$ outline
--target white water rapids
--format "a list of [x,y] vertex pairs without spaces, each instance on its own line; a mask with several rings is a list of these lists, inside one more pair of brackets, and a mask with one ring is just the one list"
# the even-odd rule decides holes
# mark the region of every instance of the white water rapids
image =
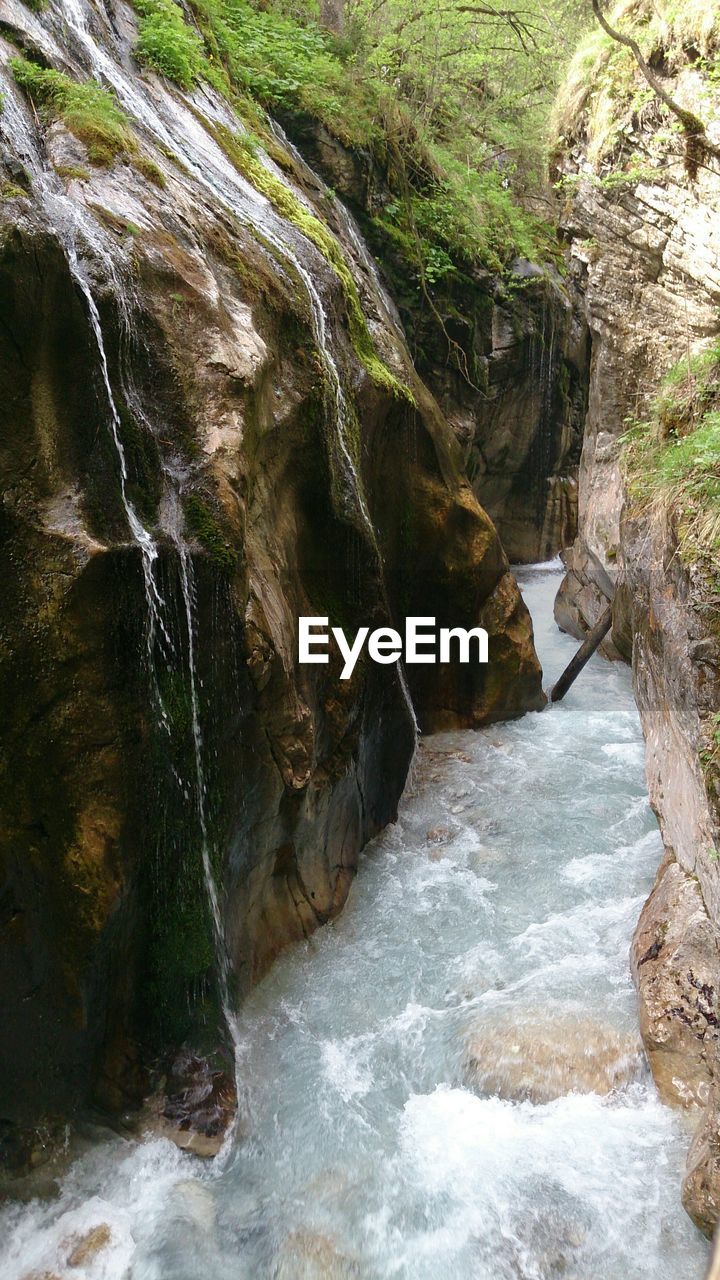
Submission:
[[[240,1116],[236,1134],[215,1165],[203,1165],[157,1138],[138,1145],[113,1136],[91,1147],[64,1178],[58,1198],[3,1209],[1,1275],[8,1280],[45,1274],[84,1280],[306,1280],[317,1277],[413,1280],[634,1280],[700,1280],[708,1248],[680,1207],[678,1192],[689,1134],[682,1116],[661,1105],[647,1072],[607,1095],[573,1092],[542,1104],[479,1095],[469,1088],[462,1061],[467,1034],[510,1020],[518,1026],[578,1017],[615,1035],[636,1034],[637,1008],[628,970],[628,943],[662,851],[644,791],[642,742],[627,669],[595,658],[561,705],[511,724],[425,739],[415,786],[404,799],[398,822],[369,846],[342,918],[283,955],[246,1004],[238,1021]],[[576,648],[552,624],[551,603],[560,578],[555,567],[522,574],[548,684]],[[66,1268],[67,1240],[105,1223],[111,1239],[85,1267]]]

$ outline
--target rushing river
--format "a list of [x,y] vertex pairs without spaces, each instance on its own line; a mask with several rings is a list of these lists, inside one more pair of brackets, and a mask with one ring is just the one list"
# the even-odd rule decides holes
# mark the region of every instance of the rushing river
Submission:
[[[679,1187],[689,1135],[682,1117],[661,1105],[634,1045],[638,1015],[627,963],[631,934],[660,858],[662,845],[645,794],[642,741],[627,668],[594,659],[562,705],[511,724],[426,738],[397,822],[368,848],[342,918],[281,958],[243,1008],[238,1030],[241,1109],[238,1135],[215,1165],[202,1165],[157,1138],[139,1146],[116,1139],[102,1141],[77,1161],[63,1182],[60,1197],[4,1210],[4,1280],[31,1276],[148,1280],[510,1280],[633,1280],[694,1280],[703,1274],[708,1248],[680,1207]],[[554,565],[522,574],[548,685],[576,648],[552,623],[552,600],[560,579]],[[110,1238],[87,1264],[67,1269],[67,1241],[104,1223]],[[613,1078],[602,1093],[573,1091],[573,1070],[587,1088],[597,1061]],[[553,1062],[553,1029],[573,1049],[559,1078]]]

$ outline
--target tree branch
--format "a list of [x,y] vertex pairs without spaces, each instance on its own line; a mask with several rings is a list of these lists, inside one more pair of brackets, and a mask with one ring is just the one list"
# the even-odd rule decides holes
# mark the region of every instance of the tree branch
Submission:
[[647,62],[637,42],[632,38],[618,31],[609,24],[602,10],[600,0],[591,0],[593,12],[601,27],[612,40],[631,51],[641,72],[654,93],[667,107],[682,125],[686,138],[686,167],[692,177],[696,176],[696,171],[705,153],[710,155],[720,160],[720,148],[707,137],[704,123],[693,113],[684,108],[671,97],[667,92]]

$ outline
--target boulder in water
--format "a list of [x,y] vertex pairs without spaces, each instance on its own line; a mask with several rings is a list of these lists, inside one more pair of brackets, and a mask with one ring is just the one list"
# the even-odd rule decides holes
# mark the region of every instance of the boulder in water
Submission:
[[666,855],[659,869],[653,890],[643,909],[633,939],[631,962],[640,1002],[640,1028],[656,1086],[664,1102],[694,1108],[706,1106],[714,1072],[720,1033],[720,1004],[718,998],[718,975],[720,971],[720,935],[708,913],[697,878],[687,873],[671,855]]
[[525,1021],[517,1025],[487,1023],[472,1030],[467,1038],[464,1062],[465,1077],[469,1087],[480,1094],[517,1102],[526,1101],[541,1105],[573,1092],[607,1094],[637,1078],[642,1068],[641,1045],[635,1036],[621,1034],[609,1026],[589,1020],[564,1017],[547,1021]]
[[288,1235],[281,1246],[272,1280],[360,1280],[361,1271],[358,1262],[342,1253],[335,1242],[329,1236],[304,1229],[298,1229]]
[[75,1236],[65,1243],[69,1249],[67,1256],[67,1265],[72,1268],[84,1268],[110,1243],[112,1236],[111,1228],[105,1223],[100,1223],[80,1235]]
[[174,1059],[166,1077],[164,1089],[148,1098],[140,1119],[140,1127],[153,1131],[175,1143],[179,1148],[205,1158],[213,1157],[218,1153],[236,1113],[237,1099],[235,1084],[229,1072],[207,1058],[190,1052],[181,1052]]

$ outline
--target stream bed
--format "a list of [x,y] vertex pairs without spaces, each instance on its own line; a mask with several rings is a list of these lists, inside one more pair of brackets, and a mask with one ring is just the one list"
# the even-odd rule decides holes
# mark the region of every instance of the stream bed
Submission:
[[[628,669],[595,658],[559,706],[479,733],[455,732],[424,739],[398,821],[368,847],[342,918],[282,956],[242,1009],[237,1029],[240,1112],[236,1135],[213,1165],[204,1165],[157,1138],[138,1145],[113,1136],[90,1146],[65,1177],[58,1198],[5,1207],[0,1216],[0,1274],[7,1279],[74,1276],[76,1280],[391,1280],[633,1280],[700,1280],[709,1248],[680,1207],[680,1184],[689,1137],[685,1118],[660,1104],[637,1045],[637,1009],[627,961],[631,935],[661,857],[663,846],[645,794],[642,739]],[[560,563],[520,573],[548,687],[577,647],[554,627],[551,604],[560,580]],[[103,1245],[80,1265],[68,1266],[68,1242],[104,1226]]]

